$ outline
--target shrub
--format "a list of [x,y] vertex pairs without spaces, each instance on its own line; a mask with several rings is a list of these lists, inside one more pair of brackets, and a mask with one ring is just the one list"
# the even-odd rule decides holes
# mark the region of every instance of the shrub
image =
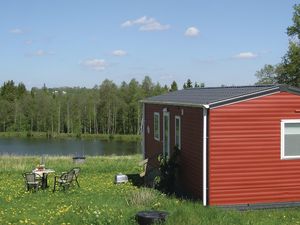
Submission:
[[178,179],[179,159],[180,150],[175,145],[173,154],[170,155],[170,157],[166,156],[167,155],[160,154],[158,158],[160,165],[159,167],[160,175],[155,178],[156,184],[157,189],[169,195],[175,193],[176,187],[175,189]]

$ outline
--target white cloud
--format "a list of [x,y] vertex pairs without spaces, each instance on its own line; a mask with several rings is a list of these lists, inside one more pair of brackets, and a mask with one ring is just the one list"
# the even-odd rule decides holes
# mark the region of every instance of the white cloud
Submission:
[[83,66],[89,69],[95,70],[97,71],[101,71],[106,69],[107,65],[108,64],[104,61],[106,60],[100,59],[87,59],[79,63]]
[[31,56],[43,57],[43,56],[52,55],[55,53],[51,51],[47,51],[40,49],[36,51],[32,53],[31,52]]
[[135,25],[141,25],[150,24],[156,21],[154,18],[149,18],[146,16],[144,16],[135,20],[128,20],[126,21],[122,24],[120,25],[123,27],[129,27]]
[[125,22],[121,24],[121,27],[128,27],[133,25],[132,22],[128,20],[129,21],[125,21]]
[[121,24],[121,27],[130,27],[135,25],[139,26],[139,30],[142,31],[159,31],[166,30],[170,28],[170,25],[166,24],[162,24],[154,18],[150,18],[146,16],[143,16],[143,17],[133,20],[128,20]]
[[163,25],[156,21],[152,23],[151,23],[141,26],[139,30],[142,31],[159,31],[166,30],[170,28],[170,25]]
[[27,45],[31,45],[33,42],[33,40],[26,40],[24,43]]
[[190,27],[188,28],[187,28],[185,32],[185,36],[191,37],[195,37],[199,35],[199,30],[195,27]]
[[233,57],[233,58],[240,59],[252,59],[257,58],[258,55],[252,52],[243,52],[239,53],[234,56]]
[[9,32],[13,34],[23,34],[26,32],[22,29],[18,28],[13,28],[15,29],[11,29]]
[[121,57],[122,56],[128,55],[127,54],[127,52],[123,50],[119,49],[120,50],[114,50],[112,53],[112,55]]
[[53,55],[56,53],[52,51],[46,51],[42,49],[39,49],[35,51],[30,53],[26,53],[25,56],[28,57],[42,57],[46,56]]

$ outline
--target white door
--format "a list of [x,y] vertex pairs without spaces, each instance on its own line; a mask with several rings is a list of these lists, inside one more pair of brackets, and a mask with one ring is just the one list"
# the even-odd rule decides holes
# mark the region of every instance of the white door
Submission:
[[163,112],[163,155],[165,156],[169,156],[170,154],[170,116],[169,112]]

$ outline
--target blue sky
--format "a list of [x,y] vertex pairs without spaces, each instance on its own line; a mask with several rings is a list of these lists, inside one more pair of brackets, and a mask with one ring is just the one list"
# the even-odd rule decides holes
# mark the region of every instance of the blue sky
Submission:
[[247,85],[255,83],[256,79],[254,75],[256,71],[262,68],[264,64],[275,64],[280,62],[288,47],[288,38],[286,34],[286,29],[292,22],[293,5],[298,2],[294,0],[275,1],[267,0],[254,0],[250,1],[238,0],[217,1],[189,0],[182,1],[166,0],[111,0],[107,1],[93,0],[25,0],[2,0],[0,4],[0,82],[11,80],[24,83],[29,88],[34,86],[41,87],[44,83],[49,87],[73,86],[92,87],[107,78],[119,84],[123,81],[129,82],[133,77],[140,81],[148,74],[154,82],[170,85],[173,80],[177,81],[180,87],[188,77],[193,81],[204,82],[206,86],[233,85]]

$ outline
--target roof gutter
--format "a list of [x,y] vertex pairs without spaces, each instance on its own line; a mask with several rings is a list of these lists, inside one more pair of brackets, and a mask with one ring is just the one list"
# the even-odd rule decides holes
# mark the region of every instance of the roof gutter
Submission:
[[217,101],[210,103],[210,107],[213,108],[214,108],[225,105],[239,102],[255,98],[260,97],[267,95],[273,94],[281,91],[279,87],[276,87],[271,89],[261,91],[248,94],[235,97],[230,98],[228,99]]
[[160,104],[167,105],[177,106],[194,107],[199,107],[206,108],[206,109],[210,108],[210,105],[208,104],[200,104],[192,103],[180,102],[176,102],[160,101],[143,100],[142,99],[141,103],[153,104],[157,104],[162,105]]

